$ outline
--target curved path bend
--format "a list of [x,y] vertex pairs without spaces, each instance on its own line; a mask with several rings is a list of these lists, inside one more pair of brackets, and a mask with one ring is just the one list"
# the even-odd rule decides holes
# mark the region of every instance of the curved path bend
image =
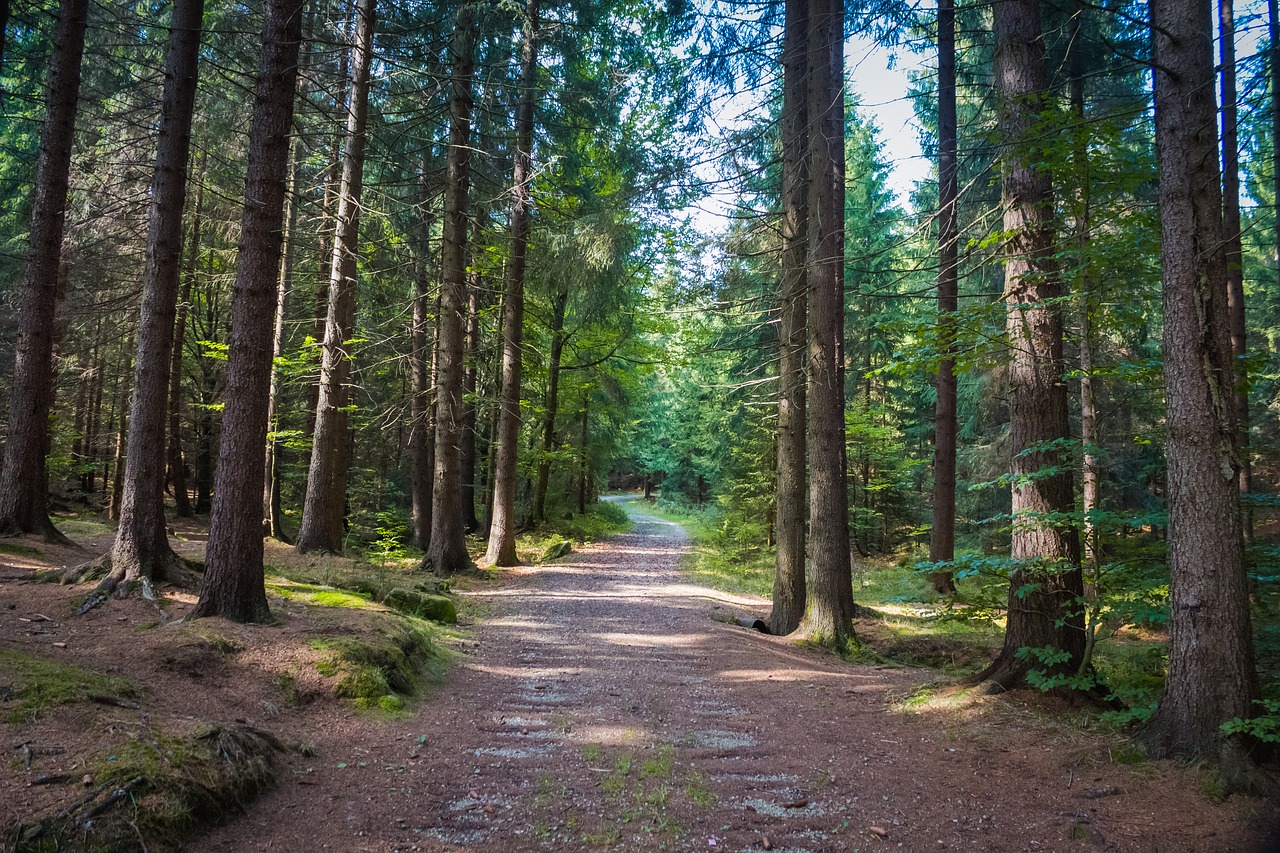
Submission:
[[279,789],[251,806],[247,815],[191,847],[202,850],[484,851],[705,850],[843,851],[874,850],[1062,851],[1067,850],[1216,851],[1257,849],[1259,836],[1190,788],[1184,774],[1116,765],[1096,738],[1001,717],[998,723],[951,714],[903,714],[891,708],[929,673],[851,665],[733,625],[735,616],[762,613],[761,603],[684,584],[677,571],[688,540],[678,525],[636,512],[634,530],[569,556],[559,564],[516,571],[498,583],[471,593],[482,615],[454,671],[411,720],[388,723],[359,719],[335,726],[320,740],[318,757],[294,760]]

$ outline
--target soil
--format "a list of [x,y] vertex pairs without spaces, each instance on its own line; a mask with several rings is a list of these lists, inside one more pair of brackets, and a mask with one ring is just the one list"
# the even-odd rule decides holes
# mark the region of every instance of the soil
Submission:
[[[154,606],[140,600],[116,601],[74,620],[67,588],[26,582],[31,566],[0,553],[0,644],[125,675],[147,685],[143,709],[68,704],[24,725],[0,724],[9,746],[58,744],[63,754],[0,765],[0,818],[8,825],[49,807],[59,796],[51,787],[27,787],[32,776],[70,770],[117,729],[176,725],[187,719],[238,719],[314,745],[314,754],[285,757],[279,785],[225,825],[187,844],[197,851],[592,851],[596,850],[869,851],[1257,851],[1280,850],[1280,806],[1239,796],[1218,804],[1206,792],[1206,771],[1164,763],[1132,762],[1123,739],[1063,722],[1081,715],[1033,696],[980,698],[947,696],[922,703],[904,701],[939,676],[928,670],[856,665],[738,626],[738,618],[765,616],[765,602],[687,585],[677,571],[686,540],[679,525],[638,514],[634,532],[585,548],[555,564],[497,573],[465,590],[467,627],[452,674],[403,719],[361,715],[331,699],[307,660],[308,641],[334,614],[274,600],[283,627],[237,626],[210,620],[138,630],[157,619]],[[295,702],[282,702],[279,682],[289,673]],[[244,648],[229,656],[224,639]]]

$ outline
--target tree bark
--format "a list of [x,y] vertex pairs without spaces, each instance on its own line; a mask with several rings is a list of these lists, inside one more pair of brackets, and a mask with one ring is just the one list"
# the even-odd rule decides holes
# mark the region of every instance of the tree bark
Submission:
[[[133,374],[134,332],[131,331],[122,358],[121,377],[118,384],[116,429],[109,490],[107,497],[107,516],[109,521],[114,522],[119,521],[120,515],[126,466],[132,391],[129,381]],[[104,474],[104,490],[109,486]]]
[[857,641],[852,626],[855,609],[852,594],[851,559],[849,530],[843,356],[844,316],[844,171],[843,0],[811,0],[808,34],[810,169],[808,244],[808,447],[810,458],[810,580],[807,611],[801,631],[816,642],[841,648]]
[[580,445],[581,449],[579,486],[577,498],[577,506],[579,515],[585,514],[589,488],[590,460],[589,408],[590,400],[589,389],[582,392],[582,406],[580,418]]
[[[937,13],[938,29],[938,154],[939,200],[938,229],[939,269],[937,284],[938,317],[937,330],[940,357],[936,385],[933,504],[933,520],[930,541],[930,562],[950,562],[955,558],[957,418],[957,378],[955,374],[956,324],[958,305],[958,246],[957,199],[958,191],[955,22],[954,0],[939,0]],[[947,595],[955,591],[952,573],[948,571],[930,572],[929,579],[936,593]]]
[[172,13],[155,166],[150,193],[151,205],[128,440],[129,447],[118,529],[111,556],[112,569],[97,590],[106,594],[114,588],[125,594],[132,583],[143,578],[162,581],[181,561],[169,544],[163,499],[166,469],[165,434],[182,255],[182,216],[186,200],[188,159],[197,80],[204,0],[175,0]]
[[458,9],[451,70],[450,133],[444,207],[440,308],[437,320],[439,351],[436,384],[435,464],[431,537],[424,562],[436,574],[449,576],[472,565],[466,548],[462,503],[461,467],[459,457],[462,425],[463,323],[466,283],[467,208],[469,188],[470,144],[475,32],[475,8],[468,2]]
[[[1047,89],[1039,0],[1004,0],[993,8],[996,82],[1001,133],[1005,142],[1000,165],[1005,234],[1005,298],[1007,305],[1007,332],[1011,349],[1010,382],[1013,529],[1010,555],[1016,566],[1011,574],[1004,646],[995,661],[976,678],[995,690],[1008,690],[1025,685],[1030,670],[1075,675],[1086,643],[1080,601],[1083,594],[1078,532],[1070,518],[1074,511],[1073,477],[1059,444],[1069,437],[1067,389],[1064,381],[1063,326],[1059,301],[1063,291],[1054,260],[1052,185],[1037,148],[1039,113],[1044,109]],[[1021,650],[1051,647],[1068,655],[1063,662],[1047,666]],[[1056,467],[1060,473],[1045,474],[1044,469]]]
[[469,532],[477,530],[480,526],[475,512],[476,490],[477,407],[475,401],[480,332],[479,315],[483,280],[476,257],[482,249],[481,240],[487,212],[480,208],[473,219],[471,249],[473,261],[471,266],[467,294],[464,357],[461,450],[462,509],[465,529]]
[[548,364],[548,378],[545,413],[541,433],[542,454],[538,465],[532,500],[532,523],[539,524],[546,520],[546,499],[549,487],[549,478],[551,466],[550,457],[555,448],[555,435],[560,373],[565,341],[564,326],[568,297],[567,291],[560,291],[554,296],[553,303],[551,332],[552,338]]
[[1142,737],[1155,756],[1192,756],[1218,762],[1228,788],[1248,787],[1251,766],[1242,738],[1221,732],[1224,721],[1255,716],[1259,687],[1254,661],[1238,487],[1239,461],[1234,413],[1232,355],[1227,308],[1221,189],[1216,152],[1213,87],[1212,14],[1210,0],[1156,0],[1151,5],[1154,52],[1155,123],[1161,221],[1167,442],[1168,553],[1170,576],[1169,665],[1163,696]]
[[46,99],[46,110],[36,171],[26,269],[20,290],[12,392],[0,484],[0,535],[39,534],[51,541],[65,541],[49,518],[46,458],[49,446],[49,416],[55,392],[52,359],[60,262],[89,0],[62,0],[54,37]]
[[528,0],[522,57],[521,95],[516,118],[516,141],[510,221],[511,240],[503,305],[503,351],[496,448],[492,477],[493,495],[489,534],[485,562],[497,566],[517,565],[515,538],[517,522],[515,508],[523,348],[524,286],[531,211],[532,150],[534,139],[534,104],[537,68],[538,0]]
[[182,368],[187,322],[193,286],[199,259],[203,213],[204,184],[207,154],[201,153],[195,207],[185,263],[184,279],[175,317],[169,378],[168,429],[168,477],[173,489],[176,515],[180,518],[191,518],[195,515],[189,498],[182,441],[181,419]]
[[233,294],[224,416],[206,559],[205,583],[191,617],[219,616],[242,622],[263,622],[272,619],[265,595],[261,503],[263,488],[263,448],[267,431],[267,411],[276,280],[281,258],[281,229],[302,25],[303,0],[268,0],[262,35],[262,51],[250,128],[244,210]]
[[[267,418],[268,426],[264,464],[263,535],[291,545],[291,540],[283,528],[281,484],[278,474],[279,458],[284,443],[275,436],[279,426],[278,410],[280,390],[279,373],[274,363],[283,354],[284,330],[288,295],[293,285],[293,260],[296,249],[298,206],[295,194],[303,151],[303,142],[300,136],[295,138],[288,168],[288,180],[285,199],[286,210],[282,235],[282,256],[277,288],[272,347],[273,360],[270,375]],[[305,96],[305,91],[301,91],[299,101]]]
[[775,532],[777,544],[770,624],[771,633],[782,636],[794,632],[803,620],[806,602],[805,541],[807,471],[806,466],[806,417],[807,279],[809,159],[807,53],[809,0],[786,0],[783,53],[783,100],[781,126],[782,188],[781,248],[779,285],[780,331]]
[[357,11],[358,19],[352,57],[346,132],[323,348],[314,438],[297,549],[302,553],[317,552],[341,553],[343,548],[348,458],[347,447],[349,387],[352,355],[348,345],[354,330],[359,227],[368,108],[368,95],[376,0],[358,0]]
[[411,480],[412,523],[411,540],[415,547],[425,550],[430,540],[434,467],[434,435],[430,416],[433,373],[431,363],[434,348],[429,339],[431,288],[430,240],[432,227],[430,208],[432,196],[427,187],[427,165],[424,161],[420,181],[420,213],[417,225],[417,251],[415,260],[413,310],[411,333],[411,419],[410,448],[412,469]]
[[[1237,486],[1244,496],[1252,492],[1252,471],[1249,430],[1249,379],[1244,366],[1247,347],[1245,299],[1243,285],[1243,262],[1241,228],[1237,88],[1236,79],[1235,29],[1232,0],[1218,0],[1219,23],[1221,106],[1221,143],[1223,199],[1223,223],[1225,246],[1227,312],[1235,369],[1233,393],[1240,467]],[[1242,512],[1243,533],[1247,542],[1253,538],[1252,512],[1245,507]]]

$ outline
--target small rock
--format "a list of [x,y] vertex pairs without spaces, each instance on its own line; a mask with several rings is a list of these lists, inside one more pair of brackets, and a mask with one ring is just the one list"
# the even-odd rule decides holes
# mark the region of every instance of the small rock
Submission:
[[90,787],[93,783],[93,777],[89,774],[85,774],[82,779],[82,784],[86,787]]
[[761,845],[764,850],[772,850],[773,846],[771,841],[768,836],[763,836],[761,841]]
[[63,642],[54,642],[52,645],[57,648],[67,648],[67,643]]
[[868,830],[871,834],[884,839],[888,834],[888,830],[882,827],[873,825],[868,828]]

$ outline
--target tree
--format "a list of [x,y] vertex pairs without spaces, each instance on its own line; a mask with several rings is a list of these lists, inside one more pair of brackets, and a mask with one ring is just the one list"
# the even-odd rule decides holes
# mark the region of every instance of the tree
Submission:
[[774,634],[784,635],[793,632],[803,620],[806,602],[805,561],[806,424],[805,365],[808,332],[806,310],[808,284],[806,265],[808,242],[809,149],[807,80],[809,0],[787,0],[785,11],[783,56],[783,98],[781,128],[782,185],[781,190],[781,251],[778,293],[780,310],[775,534],[777,544],[770,627]]
[[131,449],[126,464],[118,530],[110,559],[111,571],[97,589],[101,595],[140,579],[162,580],[182,562],[169,545],[164,507],[164,490],[166,470],[165,433],[182,255],[182,217],[187,192],[187,168],[196,91],[204,0],[176,0],[173,8],[166,61],[164,90],[153,178],[147,249],[127,444]]
[[1060,459],[1069,431],[1060,301],[1062,287],[1054,262],[1052,186],[1050,176],[1036,148],[1042,130],[1037,124],[1046,108],[1047,84],[1039,0],[1007,0],[994,6],[995,74],[1000,130],[1005,140],[1000,165],[1005,244],[1005,295],[1010,362],[1010,425],[1013,460],[1011,571],[1005,639],[997,659],[976,678],[1004,691],[1026,684],[1029,671],[1040,669],[1042,661],[1026,650],[1052,649],[1056,662],[1046,667],[1050,675],[1074,674],[1083,654],[1085,637],[1079,601],[1083,593],[1078,534],[1072,518],[1074,503],[1072,469]]
[[62,0],[56,25],[46,98],[46,114],[43,126],[32,201],[31,224],[26,268],[21,288],[13,382],[3,466],[0,470],[0,535],[40,534],[50,541],[64,540],[49,518],[46,457],[49,445],[49,416],[54,396],[53,358],[60,261],[88,11],[88,0]]
[[[939,270],[937,283],[939,359],[936,386],[934,445],[933,521],[930,539],[930,562],[953,561],[955,554],[957,407],[957,380],[955,375],[956,315],[958,308],[958,249],[957,196],[958,192],[955,18],[954,0],[939,0],[937,13],[938,39],[938,239]],[[943,595],[955,591],[950,572],[936,571],[929,575],[935,590]]]
[[801,630],[816,641],[840,647],[857,640],[851,627],[854,614],[849,533],[843,361],[844,309],[844,155],[843,38],[844,0],[810,0],[808,38],[810,180],[808,202],[808,423],[811,579],[806,616]]
[[470,135],[475,36],[475,8],[466,2],[458,9],[451,72],[450,127],[444,209],[440,311],[437,319],[439,350],[436,384],[437,419],[435,441],[435,465],[431,536],[424,562],[436,574],[449,575],[470,566],[461,506],[462,490],[459,451],[462,422],[463,336],[463,313],[465,306],[466,274],[467,212],[469,187]]
[[524,289],[531,213],[532,151],[534,139],[534,103],[537,69],[538,0],[528,0],[522,53],[521,94],[516,119],[516,146],[513,171],[510,228],[511,233],[506,286],[503,299],[503,350],[496,453],[493,474],[493,504],[485,562],[497,566],[512,566],[518,563],[515,546],[516,519],[515,498],[520,417],[520,396],[523,356]]
[[281,256],[281,235],[296,82],[305,0],[268,0],[262,32],[262,49],[250,128],[244,210],[232,304],[232,324],[227,360],[227,390],[206,557],[205,582],[191,617],[220,616],[241,622],[264,622],[272,617],[265,597],[261,501],[264,483],[263,450],[266,440],[276,282]]
[[1192,756],[1218,762],[1223,779],[1231,790],[1250,786],[1252,766],[1243,737],[1222,732],[1224,722],[1255,716],[1259,687],[1254,661],[1238,487],[1240,463],[1236,440],[1231,342],[1228,317],[1221,188],[1216,152],[1211,0],[1153,0],[1152,9],[1156,151],[1158,161],[1163,285],[1169,571],[1170,575],[1169,660],[1164,694],[1142,737],[1155,756]]
[[343,547],[343,518],[346,496],[348,457],[348,407],[351,366],[350,340],[354,329],[356,273],[368,109],[368,94],[374,26],[375,0],[360,0],[357,7],[357,26],[351,66],[347,120],[330,279],[314,437],[302,521],[297,540],[298,552],[324,551],[339,554]]

